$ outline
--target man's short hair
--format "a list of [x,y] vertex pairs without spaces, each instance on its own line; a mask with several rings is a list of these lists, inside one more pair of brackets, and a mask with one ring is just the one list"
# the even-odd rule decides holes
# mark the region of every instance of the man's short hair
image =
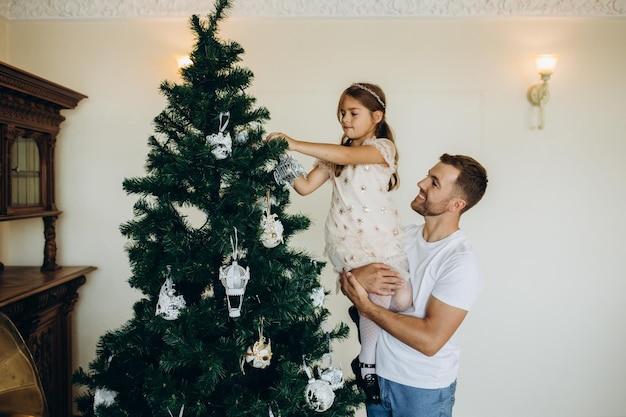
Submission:
[[462,213],[468,210],[481,200],[486,190],[488,181],[487,177],[487,173],[484,167],[474,159],[468,156],[462,155],[450,155],[446,153],[440,157],[440,161],[445,164],[451,165],[457,168],[460,172],[456,182],[457,190],[466,201],[466,205],[461,212]]

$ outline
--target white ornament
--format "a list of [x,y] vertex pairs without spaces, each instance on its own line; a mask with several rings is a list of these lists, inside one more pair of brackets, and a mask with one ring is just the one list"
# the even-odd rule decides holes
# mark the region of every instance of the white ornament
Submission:
[[255,342],[252,346],[248,347],[245,357],[245,361],[255,368],[263,369],[270,365],[271,359],[273,354],[271,347],[271,339],[266,344],[266,339],[263,335],[261,331],[259,331],[259,340]]
[[282,153],[279,157],[279,161],[277,165],[274,170],[274,175],[275,181],[280,185],[289,184],[293,186],[293,181],[302,175],[306,178],[307,174],[301,164],[294,158],[290,156]]
[[219,278],[226,291],[227,300],[230,317],[239,317],[241,314],[241,309],[243,302],[243,296],[245,292],[246,286],[250,278],[249,266],[245,269],[237,263],[239,256],[237,245],[237,231],[235,227],[235,242],[231,239],[231,245],[233,249],[232,264],[226,267],[220,267],[219,272]]
[[168,320],[174,320],[178,318],[181,310],[187,306],[182,295],[175,296],[176,292],[171,275],[171,266],[168,264],[167,269],[166,279],[160,290],[158,301],[156,308],[155,315],[159,315]]
[[307,385],[305,394],[307,403],[314,411],[323,412],[329,409],[334,402],[335,394],[328,382],[320,379],[310,379]]
[[282,224],[276,214],[271,214],[271,200],[268,190],[266,198],[267,199],[266,210],[261,221],[261,226],[263,231],[261,235],[261,243],[267,248],[273,248],[277,246],[281,243],[283,243],[283,235],[284,229]]
[[[268,411],[269,417],[275,417],[275,416],[272,410],[271,405],[269,408],[269,413]],[[279,412],[278,417],[281,417],[281,415]]]
[[333,391],[343,388],[344,384],[344,376],[341,367],[338,369],[333,366],[333,362],[331,344],[331,340],[330,333],[326,332],[327,339],[329,352],[328,354],[329,360],[328,368],[322,371],[320,375],[320,379],[328,382],[330,386]]
[[333,391],[343,388],[344,384],[344,376],[342,370],[331,366],[325,370],[320,374],[320,379],[328,382],[330,386]]
[[[179,412],[179,417],[183,417],[184,411],[184,403],[181,407],[181,408]],[[171,417],[173,417],[173,415],[170,409],[168,407],[168,412],[170,416]]]
[[[229,132],[223,133],[229,123],[230,115],[229,111],[219,114],[220,121],[219,132],[215,134],[207,135],[206,138],[207,143],[213,147],[212,152],[216,158],[221,160],[227,158],[232,152],[232,140]],[[227,120],[224,122],[224,117]]]
[[235,137],[235,142],[241,144],[245,143],[248,141],[249,135],[247,130],[243,130],[239,132],[238,132]]
[[94,412],[96,412],[96,408],[101,405],[105,406],[109,406],[114,404],[116,397],[118,393],[114,391],[104,388],[96,388],[94,395]]
[[334,402],[335,394],[329,382],[321,379],[317,379],[313,378],[310,368],[304,362],[304,369],[309,379],[305,392],[305,399],[308,405],[316,412],[323,412],[329,409]]
[[314,307],[317,308],[321,307],[323,305],[325,297],[325,291],[323,287],[319,287],[315,289],[314,289],[310,295],[310,298]]

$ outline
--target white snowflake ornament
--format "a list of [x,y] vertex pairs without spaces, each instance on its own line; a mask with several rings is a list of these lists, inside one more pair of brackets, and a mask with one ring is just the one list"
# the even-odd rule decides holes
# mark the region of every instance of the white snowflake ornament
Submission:
[[226,295],[230,317],[239,317],[241,314],[241,309],[247,284],[250,278],[250,272],[249,267],[244,268],[238,264],[239,255],[237,237],[237,231],[235,228],[235,241],[231,238],[231,245],[233,249],[232,261],[231,265],[224,267],[220,267],[219,272],[219,278],[226,291]]
[[176,292],[171,275],[171,266],[168,264],[167,269],[166,279],[161,287],[155,312],[155,315],[161,316],[167,320],[176,320],[179,316],[181,311],[186,307],[186,303],[182,295],[175,295]]
[[219,114],[220,124],[218,133],[207,135],[206,138],[207,143],[212,146],[212,152],[215,157],[220,160],[227,158],[232,152],[232,140],[229,132],[224,133],[224,132],[229,122],[230,116],[230,112],[225,112]]

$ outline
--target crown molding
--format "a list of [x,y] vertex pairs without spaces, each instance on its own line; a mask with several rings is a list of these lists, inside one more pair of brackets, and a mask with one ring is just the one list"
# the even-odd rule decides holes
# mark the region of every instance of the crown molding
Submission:
[[[413,17],[618,17],[626,17],[626,0],[567,1],[563,0],[453,0],[449,1],[433,0],[234,0],[231,17],[295,17],[318,18],[368,18],[377,17],[390,18]],[[212,0],[169,0],[165,1],[143,0],[47,0],[0,0],[0,17],[10,20],[87,19],[166,18],[188,17],[192,14],[208,14],[212,9]]]

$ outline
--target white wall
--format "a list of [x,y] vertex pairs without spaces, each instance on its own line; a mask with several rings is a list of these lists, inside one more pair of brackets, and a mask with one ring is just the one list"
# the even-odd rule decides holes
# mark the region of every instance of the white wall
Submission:
[[[626,19],[472,18],[468,19],[392,19],[384,20],[232,19],[223,26],[223,37],[237,40],[246,50],[245,63],[257,75],[251,93],[273,114],[266,130],[281,130],[301,139],[337,141],[341,133],[334,114],[339,93],[354,80],[379,83],[388,95],[388,117],[398,139],[402,185],[396,197],[405,223],[420,221],[407,206],[417,191],[415,185],[443,152],[472,154],[487,167],[491,180],[484,200],[462,218],[462,227],[473,240],[485,268],[485,292],[463,326],[463,348],[456,417],[580,417],[625,415],[626,336],[621,319],[626,316],[626,281],[620,260],[624,256],[622,211],[626,198],[623,192],[626,119],[623,108],[626,95]],[[76,366],[86,366],[93,357],[98,336],[128,320],[137,293],[128,287],[129,267],[118,225],[132,218],[133,196],[125,196],[120,184],[125,177],[143,175],[147,137],[153,132],[151,121],[166,104],[156,89],[162,79],[178,79],[173,56],[188,53],[194,40],[185,20],[119,21],[23,21],[10,23],[7,62],[90,96],[75,109],[67,112],[58,143],[58,205],[64,212],[58,222],[59,261],[63,265],[93,265],[98,267],[81,290],[75,316]],[[9,230],[11,247],[3,237],[0,250],[8,264],[40,264],[42,244],[40,220],[11,223]],[[537,131],[537,111],[526,100],[526,89],[539,81],[531,55],[551,51],[562,55],[551,83],[552,100],[546,107],[546,129]],[[326,187],[315,197],[293,197],[293,210],[311,215],[315,225],[295,242],[321,255],[329,191]],[[355,338],[336,347],[336,357],[346,368],[359,349]],[[327,302],[337,320],[349,321],[345,298],[333,295]],[[334,288],[334,276],[328,271],[323,277],[328,289]]]

